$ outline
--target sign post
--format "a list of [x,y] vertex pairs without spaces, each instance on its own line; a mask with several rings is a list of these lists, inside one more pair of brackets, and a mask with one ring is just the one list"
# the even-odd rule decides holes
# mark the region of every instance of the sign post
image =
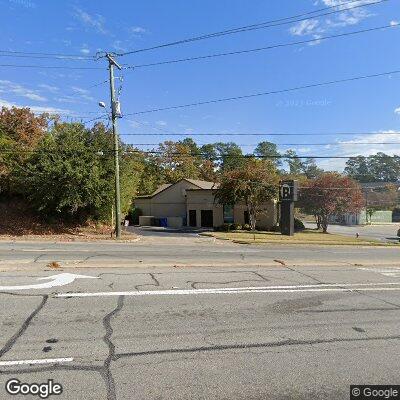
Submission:
[[298,186],[298,182],[294,180],[286,180],[280,182],[280,189],[279,191],[281,207],[280,206],[281,212],[280,219],[281,233],[282,235],[293,236],[294,234],[294,202],[297,201]]

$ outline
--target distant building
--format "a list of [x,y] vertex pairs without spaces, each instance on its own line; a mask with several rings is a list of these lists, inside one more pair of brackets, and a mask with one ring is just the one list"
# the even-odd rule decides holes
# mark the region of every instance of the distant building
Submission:
[[[189,179],[183,179],[174,184],[166,184],[159,187],[155,192],[150,195],[137,197],[134,202],[136,208],[140,209],[142,216],[139,217],[139,225],[151,226],[152,225],[178,228],[186,226],[196,228],[209,228],[218,227],[226,223],[249,224],[247,208],[244,204],[238,204],[233,207],[219,204],[215,200],[215,195],[218,185],[212,182]],[[263,210],[257,218],[257,224],[260,229],[268,229],[275,225],[277,218],[277,206],[276,201],[270,201],[263,206]]]
[[[389,183],[381,182],[369,182],[360,184],[365,200],[365,207],[358,213],[347,213],[330,217],[330,222],[345,225],[363,225],[369,223],[383,223],[400,222],[400,215],[396,209],[400,204],[400,182]],[[373,208],[375,211],[370,218],[367,214],[367,209]],[[387,190],[389,186],[393,190]]]

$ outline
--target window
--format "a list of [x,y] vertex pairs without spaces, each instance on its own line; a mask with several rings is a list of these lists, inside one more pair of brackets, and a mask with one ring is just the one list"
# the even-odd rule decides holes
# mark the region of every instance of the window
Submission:
[[224,217],[224,223],[233,223],[234,221],[233,210],[233,206],[231,205],[224,205],[223,209]]

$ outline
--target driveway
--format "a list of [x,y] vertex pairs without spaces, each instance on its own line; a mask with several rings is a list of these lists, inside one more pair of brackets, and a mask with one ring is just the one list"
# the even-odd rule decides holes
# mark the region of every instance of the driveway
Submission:
[[169,238],[167,237],[175,238],[179,238],[198,237],[200,232],[210,231],[203,229],[181,229],[169,228],[157,227],[135,226],[131,226],[126,228],[131,232],[143,237],[162,238]]
[[[400,224],[390,224],[386,225],[368,225],[364,226],[358,225],[349,226],[335,225],[329,225],[328,231],[333,234],[338,234],[355,237],[358,232],[361,238],[377,240],[385,242],[391,242],[398,241],[397,232],[400,227]],[[306,228],[316,229],[316,224],[310,223],[306,223]]]

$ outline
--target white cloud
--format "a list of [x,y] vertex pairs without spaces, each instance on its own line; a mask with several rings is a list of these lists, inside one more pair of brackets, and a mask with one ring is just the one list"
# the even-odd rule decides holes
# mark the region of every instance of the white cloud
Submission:
[[[322,4],[327,7],[333,7],[337,6],[333,11],[338,10],[342,12],[319,18],[311,19],[299,22],[290,28],[290,34],[297,36],[303,36],[312,35],[316,39],[326,32],[338,27],[344,27],[358,24],[359,22],[373,15],[369,11],[364,8],[357,8],[358,6],[370,3],[370,0],[361,0],[353,4],[342,4],[342,0],[317,0],[314,5]],[[312,42],[311,45],[315,45],[320,43],[320,41]]]
[[157,120],[156,125],[161,126],[166,126],[167,124],[168,123],[162,120],[159,121],[158,122]]
[[113,43],[113,48],[118,51],[123,52],[127,51],[127,47],[124,45],[123,41],[119,40],[115,40]]
[[139,26],[134,26],[136,27],[131,27],[130,30],[132,33],[145,33],[148,31],[144,28]]
[[396,26],[399,25],[399,21],[393,20],[391,21],[390,22],[391,27],[392,26]]
[[44,97],[38,94],[38,92],[27,88],[21,85],[12,82],[7,80],[0,80],[0,93],[14,94],[15,95],[21,97],[27,98],[31,100],[43,102],[47,101],[48,100]]
[[76,92],[80,94],[87,94],[90,92],[86,89],[84,89],[76,86],[72,86],[71,89]]
[[6,100],[0,99],[0,108],[2,107],[9,108],[13,107],[24,108],[30,108],[32,112],[37,113],[45,113],[64,114],[74,114],[70,110],[51,107],[44,107],[25,105],[20,105],[16,103],[10,102]]
[[109,34],[108,29],[107,31],[104,25],[105,25],[105,19],[102,15],[98,14],[90,14],[80,8],[76,7],[75,8],[75,18],[79,20],[86,28],[93,29],[97,32],[105,35]]
[[89,48],[85,47],[84,47],[80,49],[80,52],[85,55],[91,54],[90,53],[90,52]]
[[42,84],[38,85],[39,87],[44,89],[52,93],[55,93],[59,91],[59,88],[58,87],[46,84]]
[[[332,146],[332,151],[324,153],[328,156],[340,154],[341,156],[350,157],[354,157],[360,155],[366,156],[373,155],[379,152],[382,152],[389,155],[400,155],[400,135],[391,135],[388,133],[400,133],[399,131],[391,130],[385,130],[372,135],[356,136],[354,139],[338,141],[338,146]],[[327,170],[336,170],[341,171],[344,169],[347,159],[328,159],[318,163],[319,166]],[[376,143],[387,143],[385,144],[374,144]]]
[[[86,100],[90,102],[95,100],[90,94],[89,90],[81,88],[76,86],[72,86],[71,89],[78,94],[80,99]],[[71,96],[66,96],[66,98],[71,98]]]
[[308,19],[310,20],[305,20],[298,23],[292,27],[290,29],[291,34],[296,36],[300,36],[312,34],[316,29],[319,25],[319,21],[317,20],[312,20]]
[[394,110],[395,113],[400,115],[400,107],[399,107]]

